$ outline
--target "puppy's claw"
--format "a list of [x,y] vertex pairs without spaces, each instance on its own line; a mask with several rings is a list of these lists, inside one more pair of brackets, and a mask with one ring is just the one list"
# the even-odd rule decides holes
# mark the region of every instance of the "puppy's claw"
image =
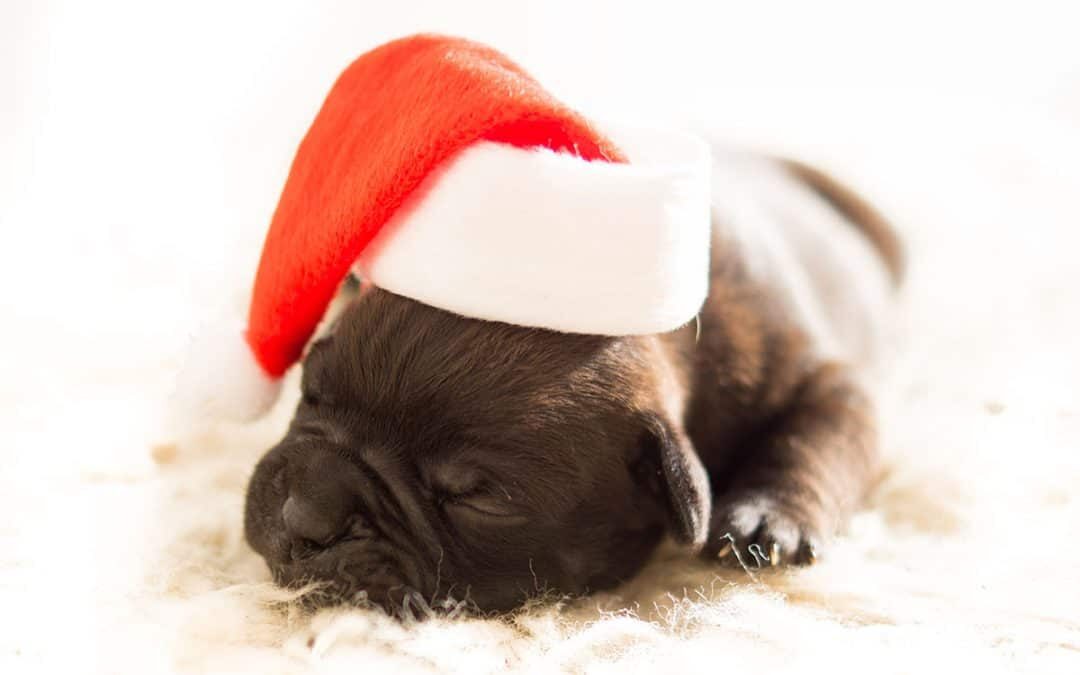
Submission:
[[724,559],[732,553],[733,549],[733,545],[731,541],[727,541],[715,555],[716,559],[720,560]]
[[812,519],[804,513],[781,507],[775,500],[759,495],[737,495],[730,498],[721,500],[714,506],[710,548],[706,549],[712,559],[724,565],[737,564],[751,569],[774,568],[790,565],[810,565],[816,560],[817,532],[807,524]]
[[804,540],[799,549],[796,559],[797,564],[805,566],[810,566],[816,563],[818,556],[815,543],[811,541],[806,541]]

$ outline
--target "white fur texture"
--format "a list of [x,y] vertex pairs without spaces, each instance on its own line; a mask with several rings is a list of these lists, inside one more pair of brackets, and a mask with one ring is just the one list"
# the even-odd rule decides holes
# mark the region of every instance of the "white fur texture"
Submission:
[[467,316],[575,333],[642,334],[671,330],[694,318],[707,292],[709,227],[709,151],[703,141],[685,134],[635,130],[617,131],[611,136],[630,158],[630,164],[584,161],[564,153],[528,150],[487,142],[473,144],[425,184],[360,257],[360,273],[382,288]]

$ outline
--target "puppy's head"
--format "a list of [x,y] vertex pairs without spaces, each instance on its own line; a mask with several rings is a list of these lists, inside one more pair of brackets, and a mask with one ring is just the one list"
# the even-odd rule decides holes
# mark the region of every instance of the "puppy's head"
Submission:
[[342,602],[365,598],[392,611],[417,593],[427,601],[464,598],[483,610],[506,610],[543,591],[576,594],[608,587],[634,574],[666,530],[685,543],[701,543],[707,526],[708,494],[704,473],[667,403],[679,389],[663,366],[657,339],[570,335],[462,318],[379,290],[369,291],[345,311],[330,336],[314,344],[304,362],[303,397],[287,435],[259,463],[249,485],[245,519],[246,537],[282,584],[323,582],[323,597]]

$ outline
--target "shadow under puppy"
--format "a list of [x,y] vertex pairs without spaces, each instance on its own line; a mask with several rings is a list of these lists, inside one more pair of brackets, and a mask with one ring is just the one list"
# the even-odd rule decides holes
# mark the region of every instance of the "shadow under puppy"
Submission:
[[859,501],[874,471],[877,439],[872,395],[862,379],[874,361],[901,268],[900,245],[886,222],[860,198],[824,174],[801,164],[720,152],[715,158],[710,290],[698,320],[670,333],[616,337],[565,333],[466,318],[375,288],[362,292],[304,358],[303,396],[287,434],[259,463],[250,482],[245,515],[246,537],[282,584],[326,582],[322,599],[349,602],[361,597],[392,610],[414,591],[432,602],[465,597],[482,610],[509,610],[541,591],[578,594],[610,587],[634,575],[665,534],[723,564],[809,564]]

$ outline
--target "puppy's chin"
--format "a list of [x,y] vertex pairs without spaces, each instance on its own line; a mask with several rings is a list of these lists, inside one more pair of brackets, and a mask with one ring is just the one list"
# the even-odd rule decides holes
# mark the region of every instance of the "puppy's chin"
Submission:
[[[318,510],[312,513],[310,504],[302,507],[299,515],[289,513],[290,502],[296,504],[295,486],[290,488],[290,476],[295,479],[297,465],[309,470],[326,454],[288,437],[270,450],[258,464],[249,484],[245,510],[245,536],[250,546],[264,558],[277,584],[296,589],[303,589],[302,602],[312,608],[338,604],[375,605],[392,612],[399,610],[407,596],[431,597],[433,590],[430,586],[431,570],[410,549],[419,547],[402,545],[385,537],[347,508],[327,519],[334,523],[340,518],[343,530],[327,529],[327,541],[315,541],[308,532],[317,532],[320,518],[327,514]],[[331,459],[335,466],[324,466],[322,471],[336,471],[337,475],[357,481],[358,476],[347,474],[357,469],[338,459]],[[325,487],[333,482],[321,475],[316,482]],[[350,495],[327,502],[349,504]],[[362,479],[357,488],[363,491]]]
[[323,549],[297,553],[294,560],[271,566],[276,582],[286,587],[304,589],[303,603],[312,608],[343,604],[361,606],[373,605],[395,614],[407,597],[431,597],[423,591],[424,583],[417,566],[385,543],[370,541],[344,541]]

